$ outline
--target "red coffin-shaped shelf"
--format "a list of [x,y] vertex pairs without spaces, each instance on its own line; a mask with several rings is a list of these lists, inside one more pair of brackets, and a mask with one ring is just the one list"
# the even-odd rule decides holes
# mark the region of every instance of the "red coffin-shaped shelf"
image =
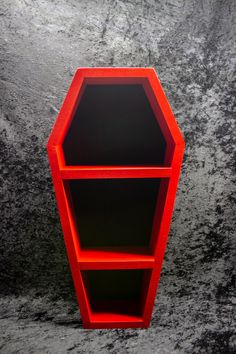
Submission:
[[51,170],[67,252],[84,327],[89,328],[112,328],[145,327],[149,326],[170,226],[184,149],[184,141],[154,69],[150,68],[79,68],[74,77],[50,136],[47,147]]

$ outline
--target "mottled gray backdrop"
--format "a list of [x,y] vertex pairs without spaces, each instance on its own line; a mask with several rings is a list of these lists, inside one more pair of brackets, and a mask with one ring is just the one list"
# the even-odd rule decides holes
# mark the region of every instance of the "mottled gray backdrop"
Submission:
[[[95,1],[59,0],[1,0],[0,7],[1,34],[0,61],[1,144],[0,151],[1,166],[0,193],[1,208],[0,271],[0,353],[8,353],[160,353],[235,353],[236,349],[234,273],[235,257],[235,129],[236,0],[230,0],[135,0]],[[186,141],[185,155],[168,245],[150,329],[146,330],[83,330],[76,302],[65,250],[45,147],[50,132],[75,71],[78,66],[152,66],[156,70]]]

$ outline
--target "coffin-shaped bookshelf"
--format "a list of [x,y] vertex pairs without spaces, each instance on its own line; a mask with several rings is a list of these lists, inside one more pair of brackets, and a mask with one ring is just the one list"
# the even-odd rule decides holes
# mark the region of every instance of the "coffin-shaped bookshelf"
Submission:
[[184,141],[167,100],[154,70],[150,68],[79,68],[74,77],[48,141],[47,148],[66,247],[84,328],[112,328],[145,327],[149,326],[168,235],[184,149]]

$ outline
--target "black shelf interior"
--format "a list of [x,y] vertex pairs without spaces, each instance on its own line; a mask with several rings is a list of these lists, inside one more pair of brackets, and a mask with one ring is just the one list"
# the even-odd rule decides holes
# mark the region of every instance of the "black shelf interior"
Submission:
[[139,316],[142,316],[145,301],[148,289],[151,274],[151,270],[137,269],[133,270],[84,270],[81,272],[91,310],[94,313],[108,313]]
[[166,147],[166,143],[160,128],[141,84],[98,84],[88,84],[82,96],[66,136],[63,143],[63,148],[65,164],[69,166],[91,165],[139,165],[143,166],[147,165],[163,165]]
[[93,249],[105,247],[148,247],[150,242],[154,214],[158,191],[159,191],[160,179],[102,179],[76,180],[64,181],[70,206],[79,237],[80,245],[81,249]]

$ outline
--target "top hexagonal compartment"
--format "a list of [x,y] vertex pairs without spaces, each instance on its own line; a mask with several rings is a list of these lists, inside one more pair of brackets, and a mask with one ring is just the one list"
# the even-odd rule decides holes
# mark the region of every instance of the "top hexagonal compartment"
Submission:
[[160,166],[171,166],[175,146],[182,137],[178,129],[166,98],[154,70],[147,68],[106,68],[96,69],[82,68],[77,71],[59,116],[58,123],[60,127],[60,133],[55,133],[55,145],[60,146],[59,153],[61,166]]
[[159,125],[142,85],[138,84],[86,84],[82,95],[63,143],[63,150],[66,165],[76,166],[77,165],[164,165],[164,160],[166,147],[166,143]]

